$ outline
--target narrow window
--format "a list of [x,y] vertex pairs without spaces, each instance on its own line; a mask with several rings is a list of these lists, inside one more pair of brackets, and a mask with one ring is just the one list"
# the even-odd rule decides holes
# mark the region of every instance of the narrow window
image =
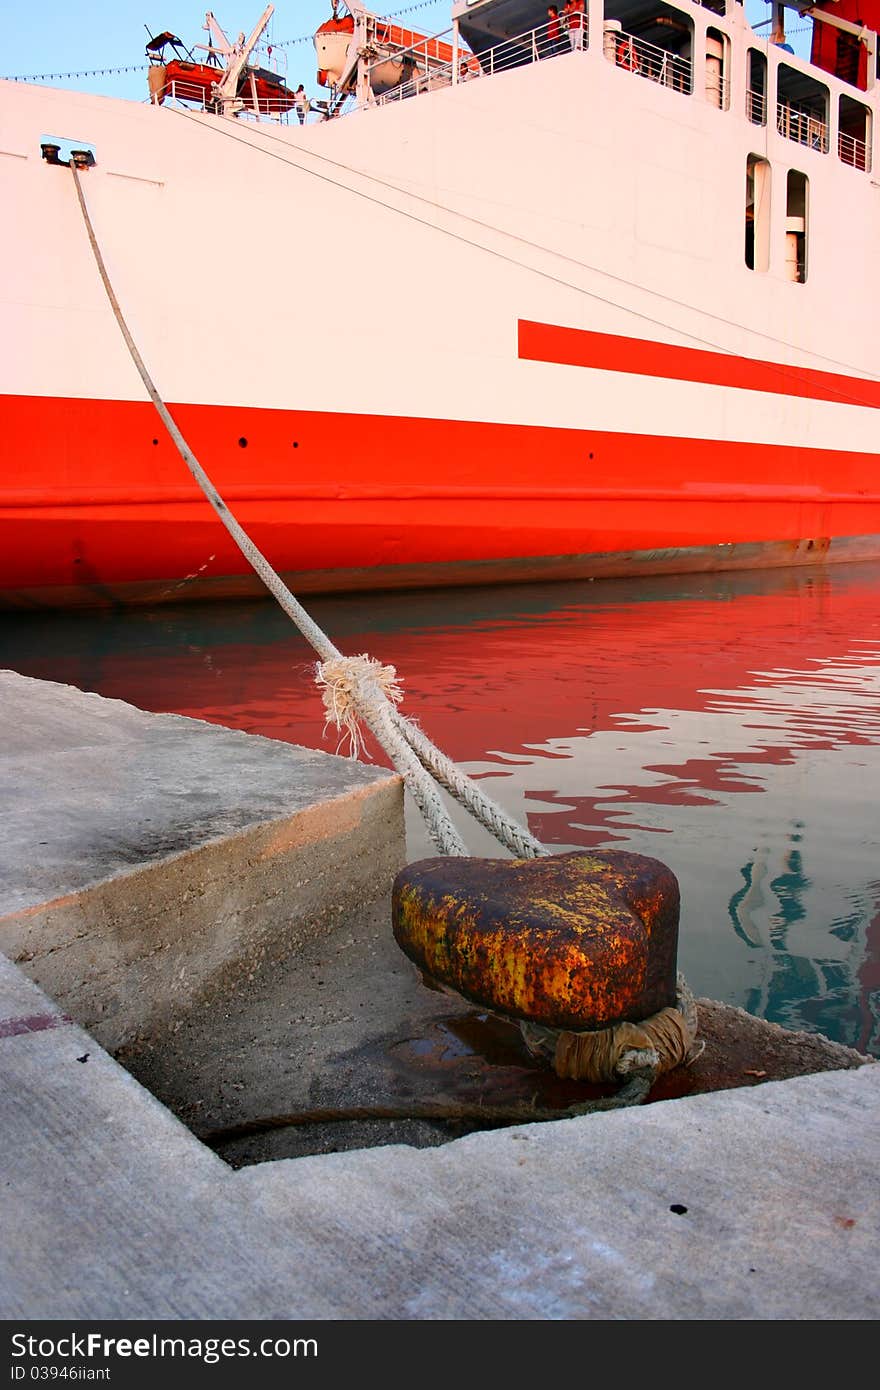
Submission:
[[747,160],[745,223],[745,262],[750,269],[763,272],[768,271],[770,259],[770,196],[771,174],[769,161],[751,153]]
[[859,72],[862,47],[858,37],[847,32],[838,30],[836,37],[836,62],[835,73],[843,80],[854,85],[859,85]]
[[807,274],[808,215],[808,178],[802,173],[792,169],[787,172],[785,277],[793,282],[805,283]]
[[706,32],[705,87],[707,101],[720,109],[725,109],[729,106],[727,91],[727,41],[722,32],[710,26]]
[[871,155],[871,111],[860,102],[841,93],[839,102],[838,141],[838,153],[841,161],[863,171],[870,171],[872,166]]
[[830,94],[828,87],[787,64],[780,62],[777,69],[777,130],[786,138],[823,153],[828,153],[828,118]]
[[748,66],[748,86],[746,96],[746,113],[749,120],[756,125],[766,125],[767,115],[767,56],[756,49],[749,49]]

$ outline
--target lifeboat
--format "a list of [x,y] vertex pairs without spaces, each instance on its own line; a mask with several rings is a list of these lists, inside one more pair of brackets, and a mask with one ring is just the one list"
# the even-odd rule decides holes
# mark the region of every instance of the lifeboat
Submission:
[[160,106],[169,96],[179,101],[191,102],[208,109],[225,109],[225,104],[233,98],[249,110],[260,115],[279,115],[294,109],[295,97],[282,75],[265,66],[258,66],[249,60],[260,33],[272,11],[271,6],[246,44],[231,45],[210,12],[206,15],[206,26],[212,33],[214,44],[206,46],[208,58],[199,61],[171,31],[165,31],[150,40],[145,48],[149,61],[148,82],[151,101]]
[[337,87],[346,68],[348,51],[354,35],[354,17],[350,14],[339,17],[335,15],[320,25],[314,36],[315,49],[318,65],[317,82],[323,86]]
[[[346,14],[340,15],[334,2],[332,16],[318,27],[314,37],[318,70],[318,84],[343,92],[355,91],[364,72],[373,97],[379,97],[404,83],[416,80],[420,89],[434,85],[445,85],[450,83],[454,52],[450,43],[401,26],[380,18],[366,10],[358,0],[351,0]],[[460,54],[463,76],[479,71],[478,61],[471,53]]]
[[[356,31],[355,19],[352,13],[341,16],[335,14],[317,29],[314,40],[318,65],[317,80],[319,85],[345,90],[354,87],[358,58],[362,56],[368,60],[370,85],[374,95],[379,96],[411,77],[414,64],[401,51],[411,46],[402,39],[396,42],[391,31],[403,36],[403,32],[363,11],[364,27],[357,36],[357,47],[352,49]],[[411,34],[410,43],[426,36]]]
[[[165,71],[156,100],[161,105],[166,95],[173,94],[178,100],[192,100],[209,108],[212,104],[215,88],[223,70],[210,63],[193,62],[182,59],[173,59],[160,67]],[[281,77],[266,69],[247,67],[239,79],[237,93],[241,97],[249,98],[247,103],[250,109],[256,109],[262,114],[273,114],[292,110],[294,106],[294,94],[286,85]],[[150,91],[153,95],[153,82],[151,69]]]

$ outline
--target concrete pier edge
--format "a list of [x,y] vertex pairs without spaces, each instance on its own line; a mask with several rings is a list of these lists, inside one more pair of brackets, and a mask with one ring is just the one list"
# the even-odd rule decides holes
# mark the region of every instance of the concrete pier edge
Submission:
[[[386,1146],[268,1162],[233,1171],[109,1055],[119,1041],[164,1025],[161,1010],[143,1005],[142,991],[176,980],[175,1009],[227,976],[242,940],[247,958],[320,928],[317,904],[329,882],[340,895],[377,892],[401,854],[402,810],[397,778],[321,763],[320,779],[342,777],[320,816],[309,822],[310,800],[288,786],[293,769],[310,765],[279,745],[169,716],[153,716],[60,687],[45,690],[42,722],[35,681],[0,672],[6,716],[17,730],[27,702],[44,781],[22,787],[22,762],[6,757],[1,767],[11,815],[32,815],[6,843],[0,949],[22,950],[29,975],[41,971],[64,988],[42,988],[5,954],[0,956],[0,1317],[5,1319],[636,1320],[860,1320],[876,1318],[880,1235],[880,1069],[874,1063],[551,1123],[480,1132],[433,1148]],[[87,826],[65,807],[65,830],[22,889],[23,854],[43,837],[33,817],[90,768],[124,797],[134,775],[146,776],[145,748],[157,728],[171,742],[138,829],[161,807],[166,818],[147,868],[124,861],[132,848],[96,800]],[[70,978],[87,968],[127,977],[108,1011],[98,1007],[103,989]],[[259,802],[223,768],[231,738],[260,793]],[[158,872],[191,891],[166,895],[162,914],[147,911]],[[357,844],[354,886],[343,884],[337,857],[341,844]],[[145,891],[100,898],[102,884],[129,889],[142,871],[155,876]],[[197,893],[201,855],[215,870],[216,893]],[[266,894],[265,862],[284,876],[284,893]],[[182,821],[192,838],[184,853],[168,852]],[[67,875],[66,890],[41,901],[39,891]],[[214,944],[209,970],[198,973],[205,942]],[[178,899],[191,917],[166,919]],[[179,934],[191,931],[198,948],[189,953]],[[218,761],[206,782],[205,765],[215,749]],[[262,888],[248,897],[254,868]],[[123,896],[140,907],[125,917]],[[210,935],[218,910],[225,929]],[[194,738],[199,757],[181,751]]]

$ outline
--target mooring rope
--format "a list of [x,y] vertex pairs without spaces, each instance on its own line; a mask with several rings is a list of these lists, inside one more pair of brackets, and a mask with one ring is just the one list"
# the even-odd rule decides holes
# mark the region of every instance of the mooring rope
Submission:
[[315,680],[323,689],[323,700],[328,720],[344,731],[350,755],[357,756],[363,745],[357,722],[364,700],[377,695],[383,700],[394,729],[404,738],[425,770],[507,848],[520,858],[533,858],[549,855],[550,851],[512,818],[459,769],[456,764],[429,739],[414,721],[404,716],[395,706],[403,699],[395,668],[364,655],[319,663]]
[[615,1095],[575,1103],[562,1109],[539,1106],[529,1102],[492,1105],[476,1101],[438,1100],[434,1101],[404,1100],[392,1103],[341,1107],[317,1107],[259,1117],[233,1125],[214,1128],[197,1126],[193,1131],[201,1141],[211,1148],[281,1129],[324,1124],[349,1123],[380,1120],[391,1121],[417,1120],[450,1123],[473,1122],[485,1127],[492,1125],[508,1126],[576,1118],[587,1114],[626,1108],[644,1101],[653,1083],[653,1075],[634,1073]]
[[141,380],[183,460],[215,512],[253,569],[322,660],[316,668],[316,681],[331,693],[324,706],[339,728],[347,731],[353,757],[363,744],[356,730],[355,715],[364,721],[388,755],[421,812],[435,845],[443,855],[467,857],[468,849],[444,807],[428,770],[431,764],[442,770],[436,779],[505,846],[521,857],[539,857],[550,852],[459,770],[394,706],[397,699],[394,669],[367,656],[345,657],[306,611],[235,518],[183,436],[154,383],[129,330],[111,282],[85,201],[78,169],[73,159],[69,163],[91,248],[114,315]]
[[[92,252],[116,321],[145,388],[187,468],[251,567],[322,660],[316,665],[316,681],[321,688],[326,713],[348,743],[349,756],[356,757],[364,746],[357,720],[365,722],[388,755],[421,812],[434,843],[443,855],[465,857],[470,853],[437,794],[435,782],[443,787],[504,846],[520,859],[548,856],[551,852],[478,787],[396,707],[403,697],[395,668],[365,654],[346,657],[315,622],[240,525],[185,440],[152,379],[129,330],[111,282],[85,201],[78,169],[71,158],[70,167]],[[624,1024],[592,1034],[558,1033],[553,1035],[553,1062],[559,1075],[585,1079],[626,1081],[617,1096],[573,1107],[563,1114],[572,1115],[642,1103],[660,1071],[695,1057],[696,1010],[682,974],[678,977],[678,1010],[668,1009],[641,1024]],[[560,1117],[560,1113],[477,1106],[468,1117],[507,1123]],[[252,1122],[240,1134],[311,1122],[293,1115]],[[523,1025],[523,1035],[536,1053],[547,1051],[552,1030]],[[370,1118],[414,1118],[413,1112],[388,1107],[373,1109]],[[355,1118],[355,1111],[323,1112],[323,1120]],[[420,1117],[428,1118],[427,1108],[421,1108]]]

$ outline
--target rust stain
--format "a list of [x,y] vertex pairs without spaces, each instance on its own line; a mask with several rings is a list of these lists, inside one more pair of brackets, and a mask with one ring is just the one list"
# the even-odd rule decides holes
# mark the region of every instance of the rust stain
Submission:
[[392,904],[394,935],[400,946],[423,970],[469,999],[506,1014],[558,1028],[581,1030],[608,1026],[612,1022],[640,1020],[675,1002],[679,895],[676,877],[660,861],[622,851],[591,851],[531,860],[432,859],[408,866],[395,879]]

